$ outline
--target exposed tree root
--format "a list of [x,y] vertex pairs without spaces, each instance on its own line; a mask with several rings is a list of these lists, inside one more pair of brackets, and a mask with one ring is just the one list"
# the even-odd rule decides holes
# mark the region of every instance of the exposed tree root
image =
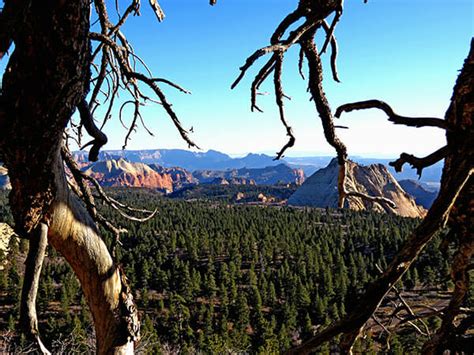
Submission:
[[23,332],[29,340],[35,343],[41,353],[50,355],[50,353],[41,340],[38,327],[38,322],[36,308],[36,300],[41,271],[46,250],[48,243],[48,227],[45,223],[41,223],[29,239],[29,248],[27,257],[25,263],[25,272],[21,296],[20,311],[20,325]]

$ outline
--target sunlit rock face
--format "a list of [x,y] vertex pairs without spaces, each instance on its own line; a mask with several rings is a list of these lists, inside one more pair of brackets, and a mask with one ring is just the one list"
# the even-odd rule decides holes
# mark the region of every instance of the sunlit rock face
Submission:
[[155,169],[143,163],[132,163],[122,158],[116,160],[109,160],[103,161],[90,165],[84,172],[90,175],[97,179],[101,185],[115,187],[121,186],[134,187],[142,187],[158,189],[168,192],[172,192],[176,188],[181,186],[185,183],[192,182],[192,176],[183,169],[168,169],[155,167]]
[[[373,196],[383,196],[393,201],[398,207],[394,209],[389,207],[389,212],[406,217],[423,217],[427,211],[424,208],[417,205],[413,197],[406,193],[384,165],[380,164],[375,164],[367,166],[360,165],[348,160],[345,185],[346,191],[356,191]],[[301,187],[289,198],[288,205],[299,206],[318,207],[323,208],[327,207],[336,208],[338,199],[337,181],[338,179],[338,167],[337,160],[333,159],[327,167],[317,171],[305,181]],[[387,212],[379,204],[368,202],[356,197],[351,197],[346,200],[346,207],[355,210],[373,210],[383,212]]]

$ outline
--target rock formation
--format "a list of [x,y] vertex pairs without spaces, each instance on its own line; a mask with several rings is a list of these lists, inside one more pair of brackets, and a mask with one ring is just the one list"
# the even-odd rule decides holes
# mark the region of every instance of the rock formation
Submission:
[[[425,213],[424,209],[416,204],[414,198],[406,193],[384,165],[380,164],[375,164],[367,166],[362,166],[348,160],[347,168],[346,191],[356,191],[375,196],[382,196],[391,200],[397,205],[396,209],[388,208],[390,212],[407,217],[423,217]],[[337,189],[338,167],[337,160],[333,159],[327,167],[319,170],[306,180],[304,184],[289,198],[288,205],[299,206],[319,207],[322,208],[328,207],[337,208],[338,191]],[[347,207],[356,210],[373,210],[382,212],[386,210],[378,204],[365,201],[359,198],[351,197],[346,200]]]
[[199,183],[212,183],[217,178],[225,179],[231,184],[275,185],[280,183],[301,185],[305,179],[305,175],[302,169],[294,169],[285,164],[280,164],[275,166],[268,166],[264,168],[245,168],[222,171],[210,170],[197,171],[192,174],[201,182]]
[[153,188],[168,192],[172,192],[174,187],[172,176],[165,173],[161,174],[154,170],[148,165],[141,163],[131,163],[122,158],[115,160],[100,161],[89,166],[84,172],[94,177],[104,186],[110,186],[115,187],[120,186]]
[[439,191],[431,189],[425,185],[415,180],[407,179],[409,180],[403,180],[399,181],[400,186],[408,193],[415,198],[416,203],[424,207],[424,208],[429,209],[437,196]]

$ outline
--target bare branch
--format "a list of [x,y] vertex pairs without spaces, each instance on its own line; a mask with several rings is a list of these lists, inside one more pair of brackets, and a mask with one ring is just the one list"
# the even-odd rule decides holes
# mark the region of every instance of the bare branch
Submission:
[[[330,41],[331,47],[331,69],[333,77],[333,81],[340,82],[340,80],[338,76],[337,68],[337,64],[338,48],[337,41],[334,35],[335,34],[331,34]],[[330,34],[330,30],[329,26],[325,20],[324,19],[321,23],[323,28],[325,31],[327,36],[329,36]]]
[[191,92],[189,90],[185,89],[179,85],[169,80],[162,78],[154,78],[153,81],[156,82],[161,82],[173,87],[182,92],[186,94],[191,94]]
[[[135,99],[135,112],[133,122],[129,129],[126,139],[127,140],[134,128],[138,117],[137,110],[139,106],[138,99],[140,97],[145,97],[141,93],[137,83],[140,82],[146,85],[156,94],[168,115],[171,119],[183,139],[187,142],[189,146],[199,148],[188,136],[188,131],[184,129],[179,119],[169,103],[168,102],[164,94],[156,83],[164,80],[161,78],[151,78],[141,73],[134,71],[129,64],[127,50],[125,47],[119,45],[109,37],[105,35],[97,33],[90,33],[89,35],[91,39],[96,40],[109,47],[117,61],[122,74],[127,80],[126,84],[132,85],[133,89],[129,89],[130,93]],[[172,84],[168,80],[166,84]]]
[[295,138],[292,131],[292,127],[287,123],[285,116],[283,99],[284,95],[281,80],[282,69],[283,57],[283,52],[277,52],[276,55],[277,56],[275,64],[274,79],[275,94],[276,98],[276,103],[279,109],[280,119],[286,130],[286,133],[289,138],[288,142],[287,142],[277,154],[276,158],[273,160],[277,160],[281,158],[286,150],[287,149],[293,146],[295,142]]
[[89,135],[94,138],[94,139],[82,147],[81,149],[83,149],[89,145],[92,145],[91,150],[90,148],[88,159],[91,161],[97,161],[98,159],[99,152],[102,146],[106,144],[108,140],[106,135],[96,126],[88,105],[85,99],[84,99],[79,102],[78,108],[80,115],[81,119],[81,123],[84,127]]
[[328,45],[331,41],[333,37],[334,30],[342,15],[342,7],[340,10],[336,11],[336,12],[335,16],[327,33],[326,39],[323,45],[321,50],[321,54],[324,54],[326,50]]
[[231,90],[235,88],[244,76],[246,72],[253,64],[257,59],[266,54],[270,53],[274,53],[279,51],[284,52],[290,48],[294,44],[307,32],[313,29],[317,26],[317,23],[311,21],[307,21],[290,33],[287,40],[261,48],[256,51],[249,57],[247,59],[244,65],[240,68],[241,72],[237,78],[231,86]]
[[308,62],[309,74],[308,87],[321,120],[326,141],[335,149],[337,154],[339,167],[338,186],[339,197],[337,206],[341,209],[344,205],[346,194],[344,186],[346,171],[347,148],[344,144],[338,137],[335,131],[334,123],[332,113],[322,85],[323,81],[322,70],[322,65],[320,57],[314,42],[314,29],[312,33],[307,33],[299,42],[302,49]]
[[298,69],[300,75],[303,80],[305,80],[305,76],[303,71],[304,57],[304,52],[302,48],[300,48],[299,52]]
[[267,78],[271,72],[275,70],[275,64],[277,57],[275,53],[260,70],[252,83],[251,88],[251,111],[258,110],[256,111],[263,112],[256,104],[256,97],[258,94],[258,90],[260,86]]
[[444,146],[433,153],[427,156],[422,158],[418,158],[410,154],[405,153],[401,153],[400,158],[393,162],[390,162],[389,165],[394,167],[397,172],[401,172],[403,169],[403,164],[407,163],[417,170],[418,177],[421,177],[423,169],[432,165],[445,158],[449,152],[448,146]]
[[270,42],[272,44],[277,44],[281,39],[288,28],[293,24],[303,17],[303,14],[300,8],[297,8],[297,9],[289,14],[283,19],[275,30],[271,37]]
[[447,129],[447,125],[445,120],[437,118],[421,117],[416,118],[397,115],[390,106],[386,103],[382,101],[378,100],[366,100],[368,101],[363,101],[345,104],[337,108],[335,115],[335,117],[339,118],[343,112],[350,112],[354,110],[359,110],[375,108],[379,109],[385,112],[391,122],[395,124],[400,124],[412,127],[436,127],[444,129]]
[[165,16],[165,15],[159,4],[157,0],[149,0],[149,3],[153,10],[159,22],[161,22],[164,20]]

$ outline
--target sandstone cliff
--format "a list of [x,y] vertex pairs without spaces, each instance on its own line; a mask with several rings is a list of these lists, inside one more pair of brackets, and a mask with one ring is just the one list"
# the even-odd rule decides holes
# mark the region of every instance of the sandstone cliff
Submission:
[[146,164],[140,163],[131,163],[121,158],[117,160],[112,160],[100,161],[89,166],[84,172],[94,177],[104,186],[110,186],[114,187],[121,186],[154,188],[169,192],[173,192],[173,177],[169,174],[163,173],[159,173]]

